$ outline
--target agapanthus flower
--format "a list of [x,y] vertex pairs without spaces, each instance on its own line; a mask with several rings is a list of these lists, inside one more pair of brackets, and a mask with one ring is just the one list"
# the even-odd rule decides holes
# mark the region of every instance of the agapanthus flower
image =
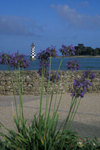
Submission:
[[66,46],[63,44],[61,49],[59,49],[63,56],[68,56],[68,51],[67,46]]
[[76,51],[75,47],[71,44],[72,45],[68,46],[69,53],[75,55],[75,51]]
[[45,60],[47,61],[49,58],[48,52],[47,54],[45,50],[41,51],[43,52],[37,54],[38,57],[37,58],[42,61]]
[[46,54],[48,54],[49,58],[51,54],[51,57],[56,57],[57,55],[57,51],[54,49],[56,48],[51,45],[52,48],[50,50],[50,47],[46,48]]
[[40,60],[39,66],[41,67],[45,67],[46,69],[49,65],[49,61],[43,60],[41,62]]
[[66,64],[68,69],[71,69],[71,71],[75,70],[75,71],[79,70],[80,66],[77,62],[77,60],[73,61],[74,60],[71,60]]
[[39,66],[41,67],[45,67],[46,69],[49,65],[49,53],[45,53],[47,52],[44,50],[42,52],[37,54],[38,57],[37,57],[40,61]]
[[31,62],[26,59],[25,56],[26,55],[20,54],[18,52],[13,54],[12,53],[11,58],[9,63],[10,67],[13,67],[17,69],[18,67],[27,68],[30,64]]
[[0,58],[0,63],[2,64],[6,64],[10,66],[10,67],[19,68],[17,67],[27,68],[30,64],[31,62],[26,60],[25,55],[22,54],[21,56],[18,52],[11,55],[7,54],[6,53],[1,55]]
[[11,58],[10,54],[2,53],[0,53],[0,64],[6,65],[4,64],[9,64],[9,62]]
[[[49,76],[49,71],[44,68],[45,69],[44,74],[45,77]],[[42,76],[42,68],[39,68],[38,71],[39,75]]]
[[[57,80],[57,82],[60,78],[59,74],[57,74],[57,71],[56,73],[52,73],[52,75],[50,77],[50,81],[56,82],[54,81]],[[49,75],[47,78],[48,81],[49,77]]]
[[91,73],[91,70],[87,70],[83,72],[84,79],[85,78],[93,79],[97,76],[93,73]]
[[63,44],[61,50],[60,48],[60,52],[61,52],[63,56],[70,56],[72,53],[74,56],[76,49],[75,51],[75,47],[72,45],[68,46],[68,47]]
[[55,57],[58,55],[56,54],[57,52],[53,46],[52,46],[51,50],[50,47],[46,48],[46,50],[44,50],[36,55],[39,57],[37,57],[40,61],[40,65],[39,63],[40,67],[43,67],[44,65],[45,68],[49,66],[49,57],[52,56],[50,57]]
[[79,95],[82,99],[83,98],[86,91],[89,87],[91,84],[90,82],[83,77],[84,78],[79,78],[75,79],[73,84],[74,92],[73,90],[71,96],[73,97],[76,96],[74,97],[79,97]]
[[[45,69],[50,65],[49,60],[50,55],[52,57],[56,57],[57,55],[57,50],[56,52],[55,47],[52,46],[51,50],[50,47],[46,48],[46,50],[44,50],[36,55],[38,55],[38,57],[39,61],[40,59],[40,64],[39,65],[41,68],[40,67],[38,71],[39,75],[42,75],[42,66],[43,68],[44,66],[45,70],[44,76],[48,78],[47,79],[49,78],[49,74],[47,69]],[[50,76],[50,81],[53,81],[54,82],[55,75],[54,74],[51,78]],[[57,75],[57,81],[59,79],[59,75]]]

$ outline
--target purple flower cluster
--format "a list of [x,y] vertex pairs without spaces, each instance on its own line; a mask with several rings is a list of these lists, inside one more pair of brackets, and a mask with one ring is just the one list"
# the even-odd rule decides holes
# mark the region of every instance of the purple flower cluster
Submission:
[[[44,67],[45,71],[44,76],[48,77],[46,78],[49,79],[48,74],[49,76],[49,74],[46,69],[50,64],[49,63],[49,57],[51,56],[52,57],[56,57],[57,55],[57,50],[56,52],[55,47],[52,47],[51,50],[49,46],[46,50],[44,50],[36,55],[38,55],[38,57],[39,61],[40,59],[40,64],[39,64],[41,68],[39,68],[38,72],[41,77],[42,73],[42,67]],[[76,54],[74,52],[76,51],[74,47],[74,46],[71,45],[67,47],[68,46],[62,45],[62,49],[60,49],[60,51],[62,54],[63,55]],[[75,60],[75,62],[71,60],[67,65],[68,69],[71,69],[73,72],[73,70],[77,71],[80,67],[80,66],[76,61],[78,60]],[[56,75],[52,75],[54,76],[50,77],[50,81],[51,79],[54,83],[55,80],[53,79],[57,76]],[[57,80],[60,78],[58,73],[57,78]]]
[[[53,75],[50,77],[50,81],[52,81],[55,82],[55,79],[57,78],[57,82],[60,78],[59,74],[57,74],[57,72],[56,73],[51,73]],[[49,76],[47,77],[47,81],[49,79]],[[56,77],[56,76],[58,76]]]
[[72,45],[68,46],[68,47],[63,44],[61,50],[60,48],[60,52],[61,52],[63,56],[70,56],[72,53],[74,56],[76,49],[75,51],[75,47]]
[[93,73],[92,74],[90,70],[86,70],[88,71],[84,71],[83,74],[83,76],[86,78],[93,79],[97,76]]
[[[42,68],[43,66],[45,70],[44,74],[45,78],[46,76],[48,80],[49,78],[49,73],[47,69],[46,68],[50,65],[49,62],[49,57],[56,57],[57,55],[57,50],[56,52],[55,47],[51,46],[52,47],[51,50],[49,46],[46,50],[44,50],[36,55],[38,55],[38,57],[39,61],[40,59],[40,64],[39,64],[41,68],[39,68],[38,72],[41,77],[42,73]],[[56,81],[54,80],[56,77],[56,75],[52,74],[54,75],[50,77],[50,81],[54,81],[52,82]],[[57,76],[57,81],[59,78],[59,73]]]
[[46,54],[48,54],[49,58],[50,56],[55,58],[57,55],[58,57],[57,52],[55,49],[56,45],[54,48],[51,44],[52,49],[51,47],[51,50],[49,46],[46,50]]
[[[44,71],[44,75],[45,77],[49,76],[49,71],[45,69]],[[41,77],[42,75],[42,68],[39,68],[38,72]]]
[[40,61],[40,65],[39,63],[40,67],[44,66],[46,69],[49,65],[49,57],[51,56],[52,57],[56,57],[57,56],[57,52],[53,46],[51,44],[52,49],[51,47],[51,50],[49,46],[46,50],[44,50],[36,55],[39,57],[37,57]]
[[[0,62],[1,64],[5,64],[10,65],[8,66],[13,67],[17,69],[18,67],[27,68],[30,64],[32,62],[28,61],[27,60],[25,57],[26,56],[22,54],[21,56],[18,52],[11,55],[7,54],[1,54],[0,57]],[[8,64],[7,63],[8,61]]]
[[8,61],[8,64],[11,58],[10,54],[2,53],[0,53],[0,64],[4,64],[3,65],[7,64]]
[[88,80],[84,79],[87,78],[89,75],[90,80],[92,78],[93,79],[97,76],[93,73],[90,72],[92,71],[84,71],[83,76],[83,78],[80,78],[79,80],[79,78],[75,80],[74,81],[73,86],[74,90],[71,95],[72,97],[76,96],[74,97],[79,97],[79,95],[82,99],[83,98],[86,91],[89,87],[91,84]]
[[77,62],[77,60],[73,61],[74,60],[71,60],[66,64],[68,69],[71,69],[71,71],[75,70],[75,71],[79,70],[80,66]]

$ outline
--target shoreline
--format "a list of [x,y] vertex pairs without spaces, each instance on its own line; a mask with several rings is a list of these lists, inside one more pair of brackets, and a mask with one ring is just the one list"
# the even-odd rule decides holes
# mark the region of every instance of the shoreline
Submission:
[[[92,56],[88,55],[84,56],[86,55],[80,56],[76,56],[78,55],[74,56],[67,57],[69,56],[63,57],[65,58],[72,58],[70,57],[75,58],[100,58],[100,55],[96,56]],[[61,58],[63,56],[58,56],[55,58]]]

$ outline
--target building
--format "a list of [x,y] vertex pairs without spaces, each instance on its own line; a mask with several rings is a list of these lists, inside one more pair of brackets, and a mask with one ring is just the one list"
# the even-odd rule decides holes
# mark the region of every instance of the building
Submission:
[[31,48],[31,53],[30,58],[31,62],[33,59],[34,61],[36,56],[35,53],[35,48],[34,43],[32,43]]

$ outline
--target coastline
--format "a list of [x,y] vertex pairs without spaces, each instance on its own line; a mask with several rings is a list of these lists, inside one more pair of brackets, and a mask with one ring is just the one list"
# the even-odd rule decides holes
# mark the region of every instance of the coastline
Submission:
[[[94,56],[87,55],[79,56],[75,55],[77,56],[70,56],[71,59],[71,57],[74,58],[100,58],[100,55]],[[55,58],[61,58],[63,56],[58,56]],[[67,56],[63,58],[68,58],[68,56]]]

